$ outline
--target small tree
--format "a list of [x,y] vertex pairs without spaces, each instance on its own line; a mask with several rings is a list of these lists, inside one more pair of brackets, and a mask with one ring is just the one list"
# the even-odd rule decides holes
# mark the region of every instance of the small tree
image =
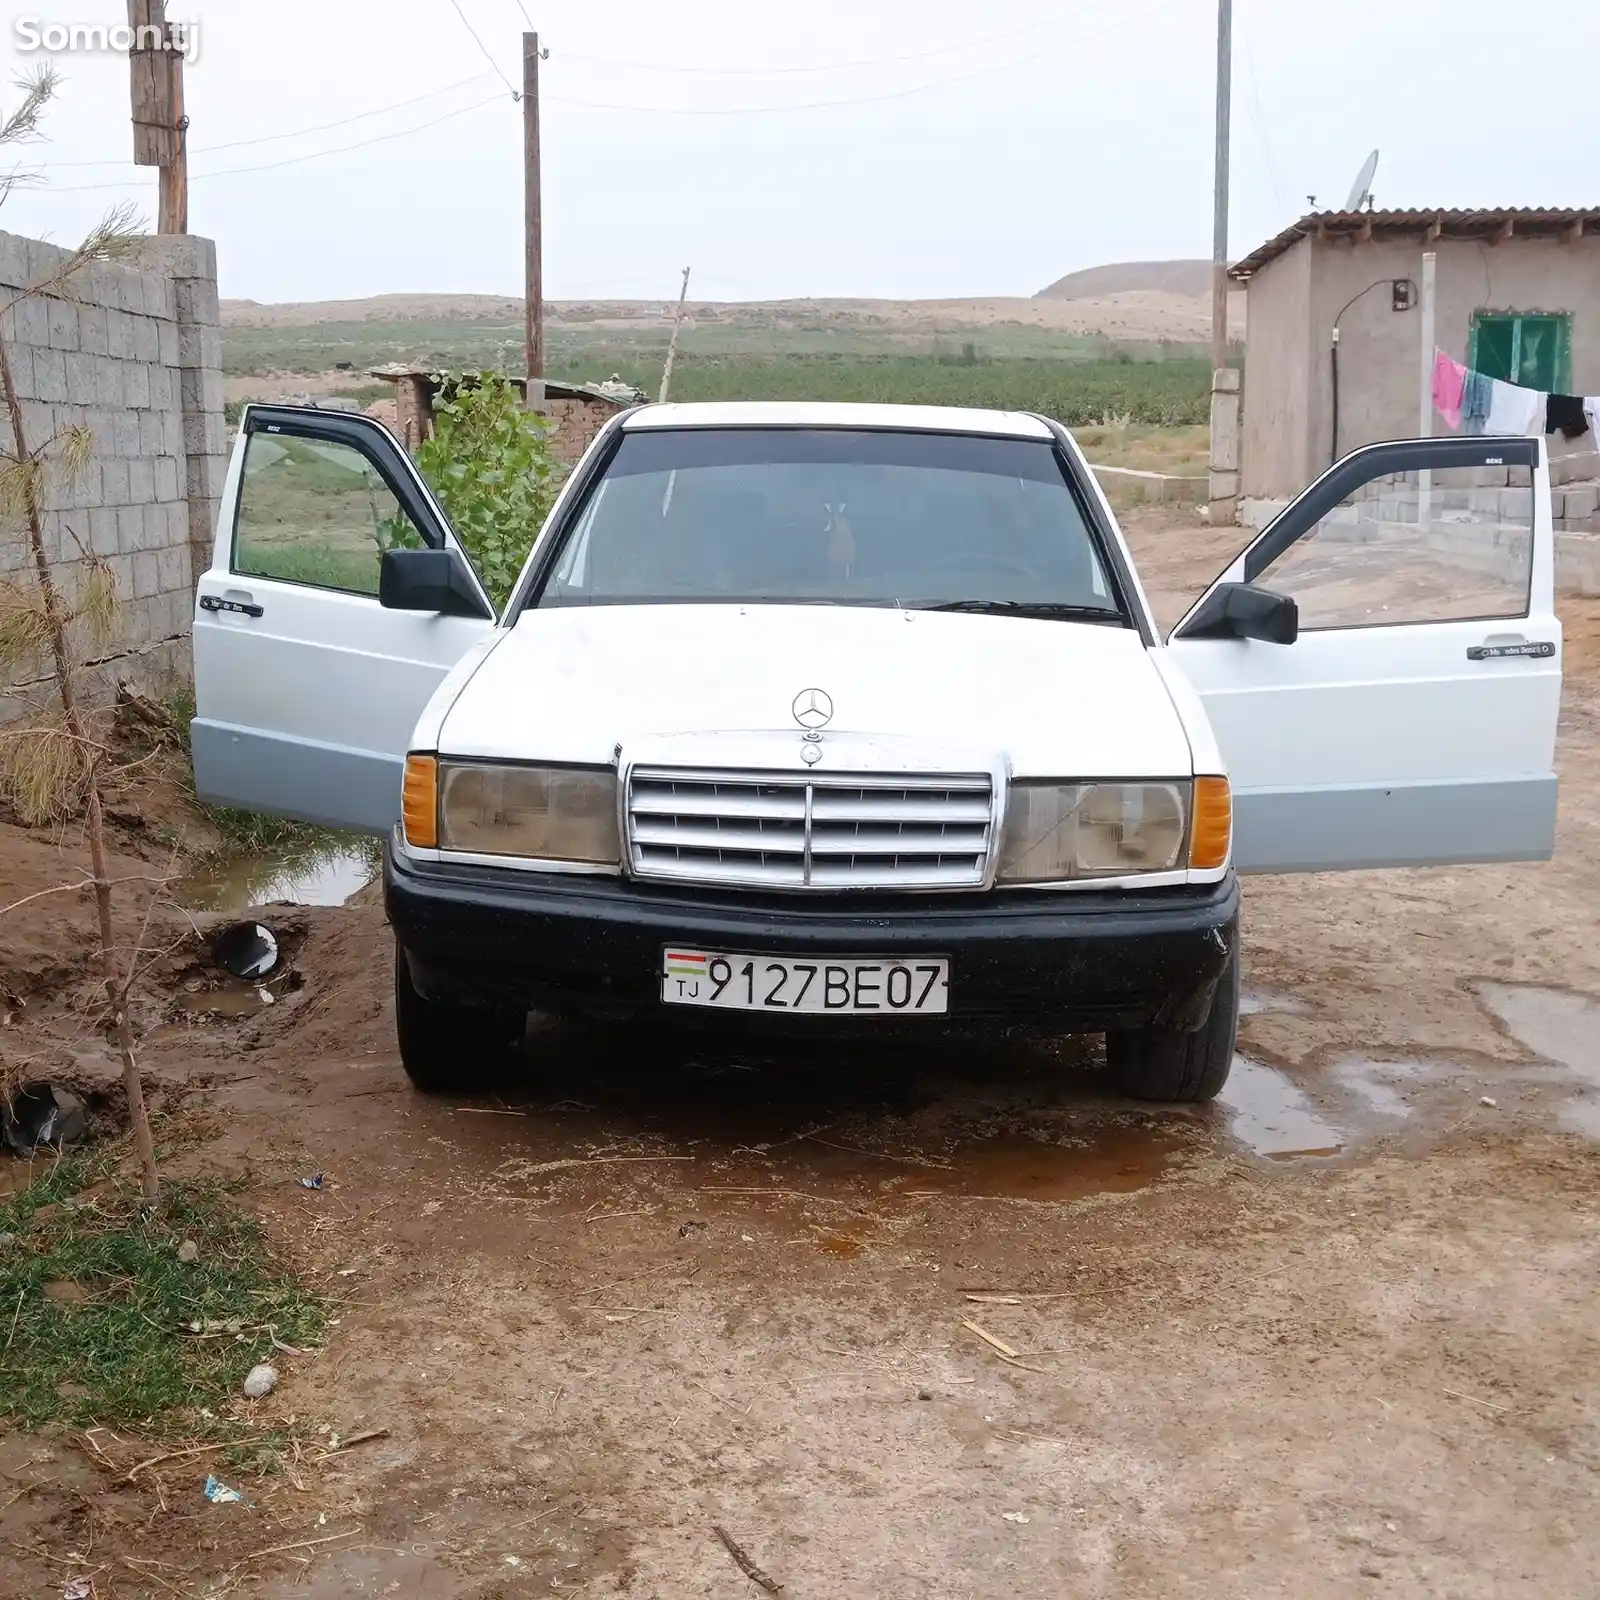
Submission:
[[440,394],[434,405],[434,433],[414,452],[417,465],[435,491],[455,533],[474,560],[497,606],[505,603],[555,497],[560,476],[549,450],[545,423],[524,408],[514,383],[501,373],[439,374]]
[[[110,212],[49,276],[0,303],[0,398],[9,424],[10,447],[0,449],[0,518],[20,524],[28,560],[17,575],[0,580],[0,668],[15,669],[49,656],[55,707],[0,733],[0,785],[24,821],[39,823],[84,811],[91,875],[82,883],[62,886],[62,892],[92,887],[98,922],[97,960],[109,1010],[109,1028],[118,1048],[145,1199],[158,1200],[158,1176],[128,1007],[140,944],[123,964],[115,941],[114,884],[109,872],[102,793],[111,755],[99,719],[85,707],[77,690],[74,647],[80,640],[103,645],[115,631],[118,610],[115,576],[109,564],[79,542],[70,586],[53,571],[45,534],[45,512],[54,484],[70,485],[83,477],[95,446],[87,426],[56,427],[44,438],[30,436],[14,376],[9,327],[19,304],[32,297],[70,298],[75,278],[94,263],[125,257],[140,235],[130,206]],[[58,83],[52,68],[17,82],[23,98],[0,126],[0,150],[36,139],[41,116]],[[22,178],[16,173],[0,179],[0,205]]]

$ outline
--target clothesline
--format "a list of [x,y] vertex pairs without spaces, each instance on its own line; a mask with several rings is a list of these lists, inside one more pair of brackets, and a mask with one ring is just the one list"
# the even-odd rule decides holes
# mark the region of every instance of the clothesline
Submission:
[[1432,387],[1434,406],[1451,430],[1473,435],[1545,435],[1559,432],[1570,442],[1591,431],[1600,451],[1600,395],[1584,397],[1549,393],[1488,376],[1468,368],[1436,348]]

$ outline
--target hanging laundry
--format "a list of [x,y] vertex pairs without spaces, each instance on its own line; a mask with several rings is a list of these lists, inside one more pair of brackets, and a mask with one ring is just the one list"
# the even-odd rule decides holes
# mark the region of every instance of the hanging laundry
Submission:
[[1542,430],[1547,398],[1545,393],[1493,379],[1490,405],[1483,431],[1489,435],[1529,435],[1537,422]]
[[1474,436],[1484,434],[1493,395],[1494,381],[1478,372],[1469,370],[1464,387],[1462,409],[1463,431]]
[[1600,451],[1600,396],[1592,396],[1584,398],[1584,410],[1591,426],[1597,451]]
[[1463,396],[1468,374],[1464,365],[1455,361],[1443,351],[1436,348],[1432,387],[1433,401],[1436,409],[1453,432],[1461,429]]
[[1545,434],[1553,434],[1559,430],[1566,440],[1575,440],[1590,429],[1584,401],[1581,397],[1552,394],[1548,398],[1544,430]]

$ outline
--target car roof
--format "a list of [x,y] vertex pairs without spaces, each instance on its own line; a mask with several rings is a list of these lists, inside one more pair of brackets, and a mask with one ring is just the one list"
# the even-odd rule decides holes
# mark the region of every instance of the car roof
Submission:
[[649,429],[787,427],[920,431],[975,434],[1050,440],[1052,433],[1046,423],[1036,416],[1018,412],[935,406],[853,403],[789,402],[705,402],[652,404],[627,413],[622,425],[628,431]]

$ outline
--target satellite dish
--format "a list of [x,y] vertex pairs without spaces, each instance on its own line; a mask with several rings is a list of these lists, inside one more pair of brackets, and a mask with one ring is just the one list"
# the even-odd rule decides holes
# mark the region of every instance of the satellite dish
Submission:
[[1360,211],[1369,201],[1372,182],[1376,172],[1379,160],[1379,151],[1375,149],[1364,163],[1354,183],[1345,210],[1350,213]]

